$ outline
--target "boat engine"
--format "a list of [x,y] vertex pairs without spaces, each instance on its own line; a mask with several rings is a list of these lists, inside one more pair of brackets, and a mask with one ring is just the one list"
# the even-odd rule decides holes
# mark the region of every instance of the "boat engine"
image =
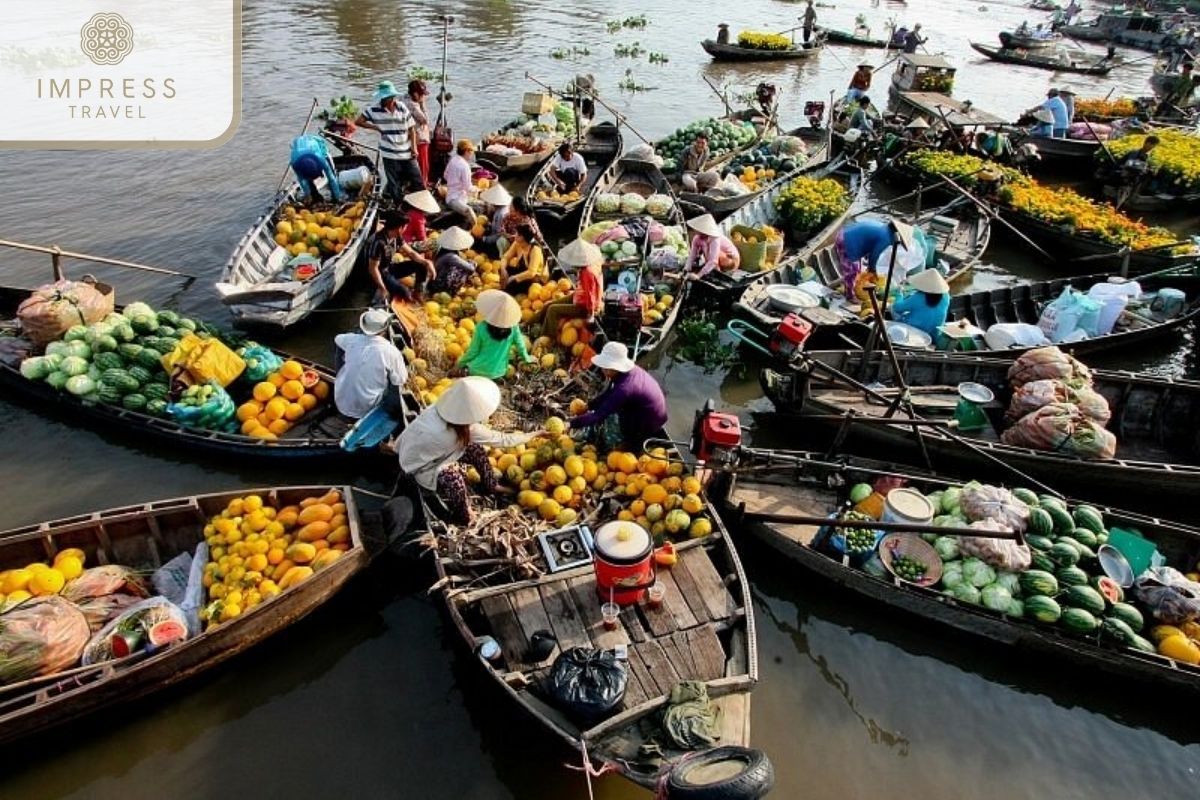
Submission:
[[741,435],[740,422],[737,416],[716,411],[714,401],[710,398],[701,409],[697,411],[689,448],[700,462],[716,465],[731,465],[737,462],[737,451],[741,443]]
[[789,313],[783,319],[770,338],[768,345],[770,350],[777,355],[785,359],[790,358],[794,353],[803,348],[805,342],[813,332],[814,324],[795,313]]
[[804,115],[807,119],[811,127],[816,128],[821,127],[825,117],[826,105],[824,101],[807,101],[804,106]]

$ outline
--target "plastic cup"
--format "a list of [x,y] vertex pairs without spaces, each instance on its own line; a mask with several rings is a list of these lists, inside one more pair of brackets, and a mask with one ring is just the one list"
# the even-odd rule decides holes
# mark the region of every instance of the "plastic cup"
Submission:
[[665,596],[665,587],[656,582],[648,588],[646,593],[647,607],[650,609],[657,609],[661,607]]
[[601,605],[601,611],[604,629],[612,631],[618,629],[620,608],[617,604],[611,602],[607,602]]

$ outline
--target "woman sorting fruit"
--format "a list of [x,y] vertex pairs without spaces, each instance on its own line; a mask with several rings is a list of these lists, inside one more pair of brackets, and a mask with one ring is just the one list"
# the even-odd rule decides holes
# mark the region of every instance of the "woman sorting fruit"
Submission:
[[559,147],[557,153],[552,159],[548,174],[551,182],[560,192],[565,194],[577,190],[582,184],[588,173],[586,162],[581,154],[575,153],[571,142],[563,142]]
[[687,280],[699,279],[716,269],[723,271],[737,269],[740,265],[740,254],[737,248],[724,234],[711,214],[705,214],[687,221],[687,225],[694,233],[686,266]]
[[512,199],[509,211],[503,218],[500,230],[503,241],[501,243],[503,250],[515,238],[517,228],[521,225],[527,225],[532,229],[535,241],[541,243],[545,241],[535,216],[524,197],[519,196]]
[[[397,298],[409,301],[419,298],[424,284],[435,277],[434,263],[401,240],[401,231],[406,223],[402,213],[391,211],[384,216],[383,229],[372,237],[369,243],[367,260],[368,274],[382,297],[388,300]],[[414,279],[413,289],[409,288],[403,281],[410,277]],[[404,260],[396,263],[394,259],[398,253]]]
[[519,327],[521,316],[520,306],[512,296],[498,290],[483,290],[476,299],[476,309],[483,317],[482,323],[476,326],[469,346],[455,364],[461,373],[497,379],[505,375],[509,367],[510,355],[513,351],[527,364],[535,361],[526,348],[525,339]]
[[604,257],[599,248],[581,239],[577,239],[559,252],[558,260],[563,269],[577,269],[574,295],[552,302],[544,307],[545,315],[541,334],[557,339],[561,323],[565,320],[582,318],[591,323],[602,308],[602,290],[603,278],[601,269]]
[[503,232],[504,222],[510,213],[513,199],[507,190],[498,182],[483,192],[480,198],[486,205],[485,215],[487,219],[487,223],[482,241],[488,251],[498,256],[502,255],[501,243],[503,238]]
[[667,420],[667,405],[662,389],[650,373],[639,367],[629,358],[626,344],[610,341],[592,360],[592,366],[599,368],[610,382],[608,387],[590,402],[584,412],[570,420],[571,429],[593,427],[616,415],[621,448],[640,452],[645,440],[659,435]]
[[426,288],[426,292],[431,295],[443,292],[450,295],[457,295],[476,271],[476,264],[460,256],[461,252],[472,246],[474,239],[471,234],[454,225],[442,233],[437,239],[438,251],[435,261],[435,277],[431,279]]
[[545,432],[518,433],[500,433],[484,424],[500,405],[500,389],[494,382],[484,377],[472,376],[456,380],[438,400],[420,413],[400,435],[396,445],[401,471],[428,492],[435,493],[447,510],[450,523],[458,525],[468,524],[472,518],[467,493],[466,469],[472,468],[478,473],[480,494],[493,497],[500,489],[483,445],[507,449],[526,443]]
[[422,243],[428,238],[427,221],[429,215],[439,213],[440,209],[431,193],[427,189],[404,195],[402,209],[405,213],[407,222],[401,234],[402,240],[408,244],[415,244]]
[[334,401],[339,413],[352,419],[360,419],[379,404],[398,420],[403,416],[402,389],[409,376],[401,352],[384,334],[389,326],[390,314],[382,309],[369,309],[360,316],[359,324],[361,333],[343,333],[335,337],[335,345],[344,353],[344,360],[336,376],[334,384]]
[[515,231],[515,237],[501,258],[500,277],[505,291],[512,295],[526,293],[533,282],[543,282],[548,279],[548,273],[543,252],[535,240],[533,227],[527,225],[518,225]]
[[939,328],[945,324],[948,314],[950,297],[948,284],[936,269],[924,269],[909,280],[907,285],[915,291],[897,300],[891,307],[891,315],[893,319],[915,327],[936,338]]

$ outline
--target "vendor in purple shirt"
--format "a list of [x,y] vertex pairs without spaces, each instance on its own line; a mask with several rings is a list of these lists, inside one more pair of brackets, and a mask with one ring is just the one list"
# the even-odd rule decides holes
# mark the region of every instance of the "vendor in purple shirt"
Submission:
[[667,420],[667,408],[664,393],[654,378],[630,359],[626,345],[618,342],[609,342],[592,360],[592,365],[601,370],[610,382],[609,386],[588,404],[588,410],[571,420],[571,427],[575,429],[594,426],[616,413],[623,445],[629,449],[640,448],[645,440],[659,435]]

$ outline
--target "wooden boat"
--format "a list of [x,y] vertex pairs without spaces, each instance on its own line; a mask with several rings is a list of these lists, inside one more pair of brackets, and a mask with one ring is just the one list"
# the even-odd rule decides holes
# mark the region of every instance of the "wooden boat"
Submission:
[[722,221],[721,226],[728,237],[735,226],[758,227],[764,225],[777,226],[778,215],[774,204],[776,199],[796,177],[829,178],[837,181],[845,187],[850,201],[846,211],[800,242],[789,237],[796,249],[790,253],[785,250],[773,266],[763,273],[740,269],[727,272],[711,272],[705,278],[695,281],[691,289],[693,300],[707,304],[715,301],[720,308],[727,308],[741,297],[747,287],[766,280],[768,275],[785,273],[796,264],[803,262],[815,251],[829,244],[846,219],[858,197],[866,189],[861,170],[857,165],[840,159],[806,167],[786,181],[757,196],[753,201]]
[[701,42],[702,48],[716,61],[750,62],[757,61],[799,60],[809,58],[819,53],[824,43],[824,37],[815,36],[810,42],[805,44],[797,43],[784,50],[772,50],[742,47],[732,43],[720,43],[713,40],[705,40]]
[[1038,50],[1053,47],[1061,43],[1062,35],[1055,33],[1049,33],[1045,36],[1038,36],[1027,34],[1022,34],[1018,30],[1012,31],[1002,31],[998,34],[998,38],[1003,48],[1009,50],[1019,49],[1024,50]]
[[[745,472],[722,477],[710,490],[718,501],[728,524],[771,547],[806,572],[927,623],[1014,648],[1022,657],[1039,656],[1072,669],[1072,675],[1094,674],[1110,685],[1115,678],[1195,693],[1200,687],[1200,668],[1157,655],[1115,645],[1112,639],[1083,638],[1053,627],[1012,617],[948,597],[939,590],[875,577],[819,550],[818,526],[788,522],[789,518],[825,517],[844,507],[846,487],[884,477],[902,478],[917,490],[930,491],[963,481],[895,470],[881,463],[842,458],[843,463],[829,464],[813,453],[757,451],[745,453],[739,466]],[[1200,529],[1136,513],[1105,507],[1099,509],[1107,524],[1140,530],[1176,567],[1186,567],[1200,545]]]
[[[740,299],[733,306],[734,315],[768,332],[774,330],[789,311],[796,310],[776,296],[776,286],[793,286],[808,281],[815,281],[830,290],[841,290],[842,281],[838,258],[832,240],[835,230],[830,231],[822,245],[803,253],[801,258],[789,262],[782,268],[759,276],[746,287]],[[952,288],[969,276],[990,242],[991,228],[989,218],[974,213],[974,207],[962,197],[943,206],[925,211],[919,214],[899,215],[902,220],[918,226],[937,242],[937,256],[948,268],[947,279]],[[857,324],[857,314],[842,312],[839,318],[842,323]],[[826,313],[823,324],[828,324],[831,319]]]
[[[522,172],[536,167],[549,159],[564,139],[559,134],[543,138],[543,149],[531,152],[524,152],[519,155],[511,155],[501,152],[489,151],[483,148],[475,160],[480,164],[490,168],[500,175]],[[505,134],[501,131],[497,131],[492,134],[485,135],[481,141],[485,141],[490,136],[499,136]]]
[[1165,17],[1144,13],[1140,11],[1128,12],[1115,10],[1101,13],[1094,19],[1076,24],[1066,24],[1059,26],[1058,31],[1066,37],[1088,41],[1108,41],[1153,52],[1157,52],[1172,39],[1171,35],[1166,32]]
[[1127,211],[1145,213],[1165,212],[1200,202],[1200,193],[1194,192],[1182,194],[1153,192],[1142,186],[1135,187],[1131,193],[1123,197],[1122,188],[1116,184],[1105,182],[1101,190],[1104,198],[1114,202],[1120,202],[1120,208]]
[[823,33],[827,44],[836,45],[841,45],[872,49],[883,49],[889,47],[889,40],[873,38],[869,36],[861,36],[855,33],[818,26],[814,30]]
[[[598,195],[605,192],[618,194],[635,193],[647,197],[653,194],[667,195],[675,200],[668,218],[655,220],[665,226],[678,226],[686,234],[684,213],[668,180],[656,164],[622,156],[600,176],[582,211],[579,230],[580,236],[590,225],[607,218],[597,212],[595,202]],[[629,268],[640,270],[639,287],[643,292],[653,288],[656,293],[669,293],[676,299],[662,320],[653,325],[643,325],[634,337],[619,335],[610,319],[604,330],[608,337],[626,343],[633,358],[648,359],[661,348],[675,324],[682,306],[681,298],[682,276],[670,277],[665,276],[652,287],[646,281],[649,276],[643,266],[646,250],[641,246],[635,258],[605,264],[606,286],[614,283],[618,273]],[[620,219],[628,215],[617,212],[606,219]]]
[[[339,559],[297,584],[218,627],[148,655],[143,652],[120,659],[0,687],[0,743],[8,743],[105,708],[145,696],[210,669],[284,629],[325,603],[386,546],[379,521],[360,515],[350,487],[332,487],[340,489],[346,504],[351,546]],[[151,571],[203,541],[203,530],[210,517],[221,512],[231,500],[254,492],[283,506],[330,490],[328,486],[297,486],[199,495],[132,505],[12,529],[0,533],[0,567],[12,568],[49,558],[67,548],[82,548],[88,565],[111,563]]]
[[336,294],[348,280],[368,239],[374,234],[382,187],[377,160],[360,155],[346,155],[333,158],[338,172],[365,167],[372,177],[363,189],[359,199],[365,203],[365,209],[341,251],[323,261],[317,274],[307,281],[296,280],[283,271],[293,254],[274,240],[275,223],[281,218],[284,207],[301,203],[300,184],[293,184],[251,227],[238,243],[224,268],[215,288],[239,325],[283,329],[297,323]]
[[683,203],[695,206],[719,219],[738,210],[760,197],[775,192],[779,187],[788,183],[809,167],[823,163],[829,159],[828,132],[824,130],[805,126],[788,132],[784,135],[802,138],[809,147],[804,165],[779,176],[756,191],[740,195],[726,196],[722,197],[676,188],[679,198]]
[[562,222],[583,206],[596,190],[597,182],[612,166],[620,156],[623,146],[622,139],[618,126],[606,121],[589,127],[580,142],[575,145],[575,149],[584,159],[588,167],[588,174],[580,188],[578,198],[570,201],[556,201],[546,197],[539,197],[539,193],[546,191],[550,185],[549,172],[552,160],[547,160],[527,187],[525,198],[531,209],[541,218],[546,218],[555,222]]
[[[906,385],[914,387],[912,397],[916,417],[949,422],[954,416],[960,382],[977,382],[990,388],[997,399],[984,408],[989,421],[983,430],[958,434],[989,455],[1040,481],[1069,488],[1075,494],[1102,500],[1116,489],[1134,496],[1153,486],[1154,502],[1182,502],[1200,487],[1200,444],[1193,421],[1200,410],[1200,382],[1124,372],[1094,370],[1094,389],[1108,401],[1113,417],[1106,427],[1116,435],[1119,444],[1114,460],[1086,460],[1067,454],[1004,444],[999,435],[1006,427],[1004,416],[1012,394],[1007,375],[1011,362],[1003,358],[898,350],[897,357]],[[782,370],[765,369],[759,378],[766,394],[780,412],[801,414],[834,426],[831,415],[885,416],[894,388],[881,388],[878,398],[840,380],[821,366],[828,366],[871,387],[895,387],[895,372],[886,353],[878,351],[870,354],[854,351],[809,351]],[[921,427],[920,442],[911,427],[863,423],[846,431],[858,441],[914,465],[921,463],[921,441],[937,469],[952,468],[1011,481],[1012,474],[953,440],[938,427]],[[899,419],[911,418],[901,410]]]
[[1117,64],[1104,58],[1097,59],[1082,55],[1078,58],[1068,55],[1066,51],[1060,50],[1052,55],[1043,55],[1044,50],[1023,51],[1004,48],[998,48],[975,42],[969,42],[972,48],[989,59],[1001,63],[1020,65],[1058,72],[1084,74],[1098,76],[1107,75]]
[[[686,679],[704,682],[711,700],[721,709],[721,745],[747,746],[750,738],[750,693],[758,678],[756,634],[748,581],[730,537],[709,505],[715,528],[711,535],[677,544],[679,563],[656,574],[666,590],[665,604],[657,611],[641,605],[624,607],[615,630],[604,629],[592,562],[554,572],[543,553],[537,557],[532,578],[516,579],[513,560],[498,558],[483,566],[450,554],[455,528],[441,520],[423,492],[421,499],[429,529],[421,539],[436,551],[437,591],[474,666],[502,697],[508,698],[577,756],[584,754],[597,767],[606,767],[649,789],[682,760],[705,757],[705,751],[666,750],[658,760],[638,751],[658,727],[658,718],[674,685]],[[555,659],[565,649],[580,647],[607,650],[623,646],[628,649],[628,682],[622,710],[602,721],[582,722],[555,706],[543,687]],[[539,661],[531,648],[534,632],[549,631],[555,639],[553,651]],[[499,646],[500,655],[492,663],[480,654],[481,644],[490,639]],[[611,509],[600,514],[600,521],[616,513]]]
[[1064,169],[1073,169],[1089,165],[1101,147],[1101,143],[1095,139],[1076,139],[1036,135],[1021,129],[1017,129],[1013,131],[1015,144],[1032,143],[1038,150],[1039,160],[1033,163],[1043,169],[1059,168]]
[[[228,432],[187,428],[171,420],[102,403],[87,404],[73,394],[57,391],[44,382],[27,380],[19,371],[20,361],[33,350],[30,341],[15,337],[0,337],[0,343],[10,343],[0,347],[0,389],[7,398],[24,402],[39,412],[50,413],[99,432],[114,431],[132,438],[139,443],[151,442],[170,447],[177,457],[197,453],[213,456],[293,460],[300,459],[327,460],[351,456],[340,448],[341,437],[350,430],[354,422],[340,416],[332,402],[325,403],[318,413],[308,415],[277,440],[271,441]],[[16,307],[29,294],[29,290],[0,286],[0,323],[14,320]],[[324,381],[333,384],[337,370],[279,350],[274,350],[281,358],[294,360],[319,374]]]

